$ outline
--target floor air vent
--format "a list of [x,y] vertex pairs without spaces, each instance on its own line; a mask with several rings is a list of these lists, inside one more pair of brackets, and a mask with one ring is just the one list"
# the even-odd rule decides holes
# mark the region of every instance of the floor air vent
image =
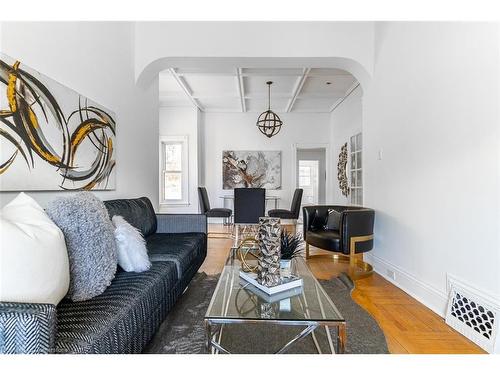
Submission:
[[455,329],[485,350],[490,353],[494,353],[500,316],[498,309],[494,307],[468,288],[461,285],[457,284],[455,280],[449,280],[450,292],[448,306],[446,316],[446,323]]

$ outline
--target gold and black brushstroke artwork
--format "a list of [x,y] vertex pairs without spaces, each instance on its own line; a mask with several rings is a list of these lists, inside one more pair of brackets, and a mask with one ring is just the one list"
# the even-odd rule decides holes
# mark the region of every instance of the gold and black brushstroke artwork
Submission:
[[4,191],[27,190],[107,190],[114,189],[115,148],[116,125],[113,114],[85,97],[29,68],[5,55],[0,54],[0,189]]

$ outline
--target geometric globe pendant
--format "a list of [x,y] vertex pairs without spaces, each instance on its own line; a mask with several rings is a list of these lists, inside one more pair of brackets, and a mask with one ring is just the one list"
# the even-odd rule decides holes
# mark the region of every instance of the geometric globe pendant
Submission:
[[260,115],[258,119],[256,124],[261,132],[269,138],[279,133],[280,130],[283,123],[277,114],[270,110],[267,110]]
[[265,135],[269,138],[279,133],[283,124],[283,123],[279,116],[270,109],[270,89],[272,81],[265,82],[268,86],[268,110],[260,114],[256,123],[257,126],[261,133]]

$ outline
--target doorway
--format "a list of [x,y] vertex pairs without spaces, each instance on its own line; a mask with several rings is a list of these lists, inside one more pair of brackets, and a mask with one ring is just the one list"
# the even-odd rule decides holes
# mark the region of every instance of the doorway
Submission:
[[326,200],[326,148],[297,148],[296,151],[296,186],[303,189],[302,206],[311,205],[325,204]]

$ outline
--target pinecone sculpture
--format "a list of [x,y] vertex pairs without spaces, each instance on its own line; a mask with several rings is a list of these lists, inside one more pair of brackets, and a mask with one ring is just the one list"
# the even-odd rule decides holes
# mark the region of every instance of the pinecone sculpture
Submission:
[[280,249],[281,243],[281,227],[279,218],[261,217],[259,220],[259,225],[257,237],[258,243],[259,241],[260,253],[258,263],[258,282],[262,285],[269,287],[279,285],[281,281],[280,272],[280,263],[281,253]]

